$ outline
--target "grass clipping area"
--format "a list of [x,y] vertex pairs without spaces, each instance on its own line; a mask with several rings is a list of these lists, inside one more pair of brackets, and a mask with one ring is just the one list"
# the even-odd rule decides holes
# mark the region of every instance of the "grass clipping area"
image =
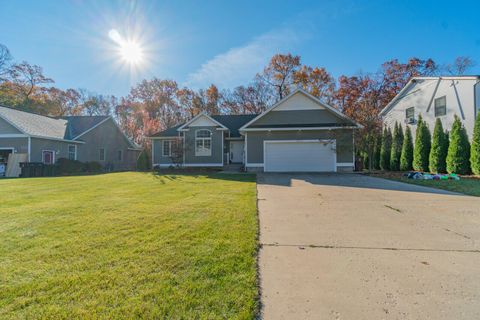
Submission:
[[256,263],[257,239],[256,195],[255,178],[251,175],[212,174],[207,176],[181,175],[159,176],[149,173],[117,173],[94,176],[0,180],[0,319],[72,319],[79,318],[128,319],[137,318],[198,319],[252,319],[257,307]]

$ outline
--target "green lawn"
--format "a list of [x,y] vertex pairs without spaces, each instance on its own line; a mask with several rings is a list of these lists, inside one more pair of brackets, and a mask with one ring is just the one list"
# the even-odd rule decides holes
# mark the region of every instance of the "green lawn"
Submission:
[[422,180],[408,179],[403,177],[395,179],[403,182],[415,184],[430,187],[456,192],[467,194],[467,195],[480,196],[480,179],[470,178],[462,178],[458,181],[448,180]]
[[149,173],[116,173],[104,175],[90,176],[0,180],[0,319],[72,319],[77,318],[130,319],[134,318],[163,319],[252,319],[256,313],[258,296],[256,278],[257,223],[255,178],[251,175],[234,175],[214,174],[206,176],[182,175],[157,176]]

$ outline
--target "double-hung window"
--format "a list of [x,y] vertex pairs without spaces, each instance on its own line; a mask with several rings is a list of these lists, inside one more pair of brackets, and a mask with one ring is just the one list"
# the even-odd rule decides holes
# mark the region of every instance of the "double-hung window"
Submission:
[[446,96],[445,96],[435,99],[434,105],[434,109],[435,117],[443,116],[446,115]]
[[162,156],[165,157],[170,157],[172,154],[172,141],[170,140],[165,140],[163,141],[162,152]]
[[201,129],[196,131],[195,136],[195,155],[198,156],[211,156],[212,152],[212,148],[211,141],[212,132],[209,130],[205,129]]
[[99,151],[99,161],[105,161],[106,159],[106,155],[105,148],[100,148]]
[[407,124],[411,124],[415,122],[415,109],[414,107],[410,107],[405,110],[405,117],[406,117],[405,121]]
[[68,145],[68,159],[71,160],[77,160],[77,146],[75,145]]

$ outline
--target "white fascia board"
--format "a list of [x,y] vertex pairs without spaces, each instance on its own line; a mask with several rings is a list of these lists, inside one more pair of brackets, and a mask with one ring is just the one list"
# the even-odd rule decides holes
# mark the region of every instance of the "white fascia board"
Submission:
[[341,126],[337,127],[298,127],[278,128],[247,128],[242,130],[242,132],[259,131],[302,131],[323,130],[328,130],[349,129],[359,129],[359,127],[355,126]]
[[221,127],[227,129],[227,130],[229,129],[222,124],[211,117],[207,114],[203,112],[201,113],[200,113],[196,116],[177,129],[177,131],[184,131],[184,127],[188,126],[190,124],[202,116],[204,116],[211,120],[211,121],[215,123]]
[[298,88],[284,98],[276,103],[268,109],[261,114],[256,117],[240,128],[239,131],[246,129],[247,127],[261,118],[277,107],[282,103],[298,92],[302,93],[315,102],[344,119],[352,122],[360,128],[364,127],[352,119],[342,113],[333,107],[323,102],[316,97],[307,92],[300,88]]
[[30,136],[26,134],[0,134],[0,138],[26,138]]
[[49,140],[65,142],[72,143],[81,144],[85,144],[85,142],[83,141],[72,140],[56,138],[40,136],[32,135],[28,136],[32,138],[33,138]]

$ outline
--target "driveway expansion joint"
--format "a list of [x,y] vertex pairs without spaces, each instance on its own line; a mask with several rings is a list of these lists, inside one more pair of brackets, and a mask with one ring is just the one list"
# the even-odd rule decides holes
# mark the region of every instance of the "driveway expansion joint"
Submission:
[[271,247],[297,247],[302,250],[306,248],[325,249],[343,249],[366,250],[374,250],[397,251],[408,251],[431,252],[450,252],[473,253],[480,253],[480,250],[458,249],[443,249],[421,248],[406,248],[384,247],[348,246],[323,245],[303,244],[289,244],[267,243],[261,243],[260,246]]

